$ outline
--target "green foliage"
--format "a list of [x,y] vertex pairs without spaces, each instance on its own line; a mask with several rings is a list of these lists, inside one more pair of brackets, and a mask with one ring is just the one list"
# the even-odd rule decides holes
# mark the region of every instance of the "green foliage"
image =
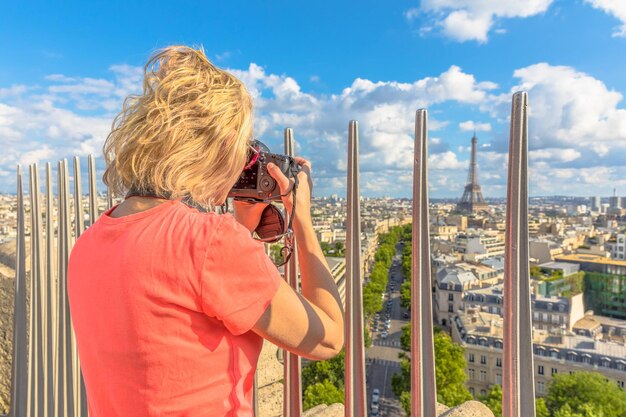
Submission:
[[279,264],[283,263],[284,259],[281,249],[283,246],[280,244],[272,244],[270,247],[270,256],[273,261],[275,264]]
[[327,242],[320,242],[320,246],[324,255],[328,257],[328,253],[331,249],[331,245]]
[[309,386],[305,389],[303,397],[303,405],[304,411],[320,404],[325,404],[329,405],[337,403],[344,403],[344,391],[339,389],[332,383],[328,380],[324,380],[323,382],[319,382]]
[[550,413],[545,403],[545,402],[544,398],[537,398],[536,401],[535,407],[536,413],[536,417],[550,417]]
[[363,311],[366,316],[373,316],[376,312],[381,310],[383,306],[382,304],[381,293],[376,287],[369,282],[363,289]]
[[335,241],[332,245],[327,242],[320,242],[320,246],[324,255],[324,256],[343,257],[345,256],[345,244],[341,241]]
[[580,409],[580,412],[574,412],[569,405],[570,404],[566,404],[554,413],[553,417],[604,417],[605,415],[598,407],[590,404],[583,404]]
[[[466,364],[463,347],[453,342],[447,334],[437,327],[434,330],[435,365],[437,396],[438,402],[450,406],[458,405],[473,398],[464,384],[467,377],[465,373]],[[401,360],[401,371],[392,377],[392,387],[397,397],[401,398],[402,392],[410,391],[410,361],[406,355],[402,353]],[[404,351],[410,351],[410,325],[402,327],[401,343]]]
[[400,397],[400,401],[401,405],[405,412],[407,416],[410,416],[411,412],[410,408],[411,400],[411,396],[409,391],[403,391]]
[[411,284],[410,280],[405,280],[401,285],[400,292],[401,300],[401,306],[406,309],[410,309],[411,307]]
[[345,246],[344,242],[340,241],[336,241],[334,244],[334,248],[336,252],[336,256],[344,257],[345,255]]
[[584,288],[584,283],[585,271],[580,271],[567,277],[566,280],[569,284],[571,289],[571,294],[578,294],[583,292]]
[[495,417],[502,417],[502,390],[500,385],[496,385],[492,386],[488,393],[484,396],[479,396],[479,401],[486,405],[493,413]]
[[364,345],[366,348],[372,346],[372,339],[370,334],[366,326],[364,329]]
[[539,278],[543,276],[543,275],[540,268],[537,266],[531,266],[530,269],[530,274],[532,277]]
[[623,417],[626,413],[626,393],[619,388],[613,381],[609,381],[601,374],[594,372],[577,372],[573,374],[555,374],[549,387],[545,402],[548,409],[554,417],[567,417],[574,416],[593,417],[597,416],[608,417]]
[[302,372],[302,382],[304,388],[314,384],[321,383],[327,380],[340,390],[343,390],[344,378],[345,351],[342,350],[338,355],[328,360],[322,361],[313,361],[304,366]]

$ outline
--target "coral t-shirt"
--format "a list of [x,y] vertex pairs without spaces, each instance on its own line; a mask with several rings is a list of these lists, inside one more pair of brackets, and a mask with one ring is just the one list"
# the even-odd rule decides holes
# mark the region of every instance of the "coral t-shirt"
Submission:
[[252,239],[250,232],[229,214],[202,213],[175,199],[144,211],[117,218],[108,216],[115,207],[107,211],[79,237],[70,255],[68,275],[68,296],[79,356],[85,383],[90,417],[174,417],[252,416],[252,391],[254,374],[263,339],[250,330],[266,309],[279,286],[281,276],[264,251],[263,244]]

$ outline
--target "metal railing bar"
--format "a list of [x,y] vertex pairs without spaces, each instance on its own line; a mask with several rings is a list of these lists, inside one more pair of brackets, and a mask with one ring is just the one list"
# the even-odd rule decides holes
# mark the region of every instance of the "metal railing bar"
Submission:
[[415,127],[414,161],[412,239],[411,314],[411,415],[415,417],[436,417],[436,385],[435,376],[432,308],[431,261],[430,250],[429,215],[428,180],[428,141],[427,110],[421,109],[416,112]]
[[[284,381],[283,390],[284,394],[283,407],[283,417],[300,417],[302,410],[302,393],[301,370],[301,357],[285,350],[284,355]],[[297,246],[294,238],[293,254],[284,268],[285,278],[294,291],[299,292],[300,286],[297,261]],[[284,131],[284,146],[285,154],[293,157],[295,148],[294,136],[293,129],[287,127]],[[287,217],[291,214],[287,212]]]
[[54,201],[52,182],[52,172],[51,163],[46,163],[46,170],[46,275],[46,279],[44,287],[45,316],[44,323],[45,323],[44,332],[46,342],[45,365],[46,370],[45,395],[45,416],[53,416],[54,412],[54,383],[56,376],[54,365],[55,363],[54,359],[57,353],[55,348],[57,340],[54,329],[56,329],[57,324],[56,307],[56,271],[55,267],[56,263],[55,254]]
[[348,141],[347,194],[346,247],[346,286],[345,361],[345,417],[365,417],[367,413],[366,400],[364,347],[363,330],[362,286],[361,276],[360,213],[359,169],[358,162],[358,123],[353,120],[349,122]]
[[526,92],[518,92],[513,95],[512,102],[509,153],[509,168],[508,179],[505,248],[503,348],[503,394],[502,413],[503,417],[535,417],[535,411],[532,344],[529,269],[527,157],[528,133],[528,115],[527,111],[528,99]]
[[6,416],[11,417],[26,417],[26,404],[28,393],[28,367],[26,351],[22,348],[28,345],[26,330],[26,282],[25,259],[25,233],[23,183],[22,165],[17,165],[17,228],[16,251],[16,272],[14,302],[13,345],[12,351],[11,392],[10,408]]

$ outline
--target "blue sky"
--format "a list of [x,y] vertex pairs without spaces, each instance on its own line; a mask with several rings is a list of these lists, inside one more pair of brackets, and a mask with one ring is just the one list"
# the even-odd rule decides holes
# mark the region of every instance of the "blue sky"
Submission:
[[429,108],[431,197],[460,197],[467,175],[469,141],[475,127],[479,141],[479,176],[485,197],[505,196],[510,96],[520,88],[530,92],[530,195],[610,195],[614,186],[620,195],[626,195],[626,76],[626,2],[617,0],[416,0],[412,1],[310,2],[131,2],[37,2],[4,4],[0,23],[0,133],[0,192],[15,191],[15,165],[94,153],[98,158],[108,129],[125,96],[139,90],[142,66],[153,50],[172,44],[202,45],[211,60],[242,78],[255,98],[257,135],[275,150],[280,150],[283,127],[294,127],[299,153],[314,161],[315,195],[344,194],[347,123],[351,118],[360,121],[362,194],[370,196],[411,196],[413,113],[419,107]]

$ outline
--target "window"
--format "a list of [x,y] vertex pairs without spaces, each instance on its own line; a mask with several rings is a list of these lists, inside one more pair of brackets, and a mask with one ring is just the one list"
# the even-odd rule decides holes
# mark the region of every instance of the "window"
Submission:
[[469,362],[473,363],[475,360],[474,354],[473,353],[469,353]]
[[500,358],[496,358],[496,367],[502,367],[502,359]]
[[486,380],[487,372],[483,370],[481,370],[480,373],[480,380],[481,382],[485,382]]
[[617,381],[618,386],[622,388],[623,389],[625,388],[625,384],[624,381]]
[[480,362],[482,364],[486,364],[486,357],[485,355],[481,355]]
[[469,378],[470,380],[474,380],[475,378],[475,373],[473,368],[469,368],[468,370]]
[[474,396],[475,396],[475,391],[473,387],[470,387],[469,390],[471,395]]
[[537,381],[537,391],[538,393],[543,394],[545,391],[545,383],[542,381]]
[[481,396],[486,396],[486,390],[483,389],[479,392],[481,392]]
[[495,382],[496,384],[501,386],[502,384],[502,374],[500,373],[496,373],[495,378]]
[[538,374],[540,375],[544,375],[544,367],[543,365],[539,365],[538,368]]
[[551,368],[551,375],[554,375],[558,373],[556,368]]
[[449,293],[448,296],[448,300],[450,301],[454,301],[454,295],[453,293]]
[[452,312],[450,313],[454,312],[454,308],[453,304],[449,304],[448,308],[448,312]]

